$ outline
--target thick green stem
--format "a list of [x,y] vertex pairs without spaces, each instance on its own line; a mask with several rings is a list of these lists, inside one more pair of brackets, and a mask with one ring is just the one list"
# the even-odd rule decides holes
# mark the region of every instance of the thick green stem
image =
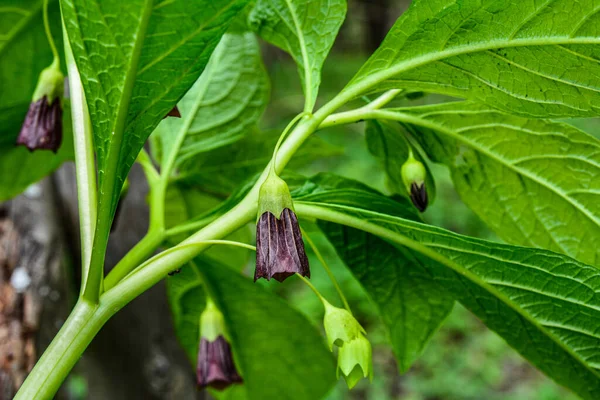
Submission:
[[17,394],[14,400],[41,400],[52,399],[65,378],[79,359],[87,346],[112,314],[108,308],[102,308],[84,301],[79,301],[76,305],[58,333],[30,373]]
[[156,230],[150,230],[144,238],[133,247],[125,256],[110,272],[106,277],[104,283],[104,289],[108,290],[112,288],[126,276],[147,259],[161,244],[164,241],[165,237],[164,231]]

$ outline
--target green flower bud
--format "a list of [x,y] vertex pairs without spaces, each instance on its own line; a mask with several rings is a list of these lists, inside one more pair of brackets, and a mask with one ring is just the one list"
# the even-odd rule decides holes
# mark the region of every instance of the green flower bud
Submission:
[[330,350],[332,350],[334,344],[339,347],[341,347],[346,343],[358,337],[362,333],[366,333],[365,331],[351,313],[344,309],[332,306],[331,304],[324,300],[322,301],[325,307],[324,322],[324,326]]
[[409,157],[402,167],[401,172],[403,182],[410,196],[411,201],[419,211],[424,212],[428,204],[428,199],[425,182],[426,176],[426,170],[423,164],[415,158],[410,150]]
[[372,350],[370,343],[362,333],[355,338],[343,344],[338,351],[338,357],[337,376],[342,373],[350,390],[363,378],[368,378],[371,382],[373,377]]

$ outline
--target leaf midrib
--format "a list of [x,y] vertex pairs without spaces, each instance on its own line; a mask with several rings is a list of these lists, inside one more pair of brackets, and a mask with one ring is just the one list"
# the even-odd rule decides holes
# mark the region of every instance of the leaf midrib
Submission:
[[[198,111],[203,103],[204,98],[211,83],[211,79],[216,70],[215,65],[218,65],[217,61],[209,61],[209,65],[205,69],[206,76],[198,95],[193,103],[188,116],[183,124],[182,124],[177,136],[174,144],[164,165],[162,174],[165,178],[165,182],[170,177],[176,161],[177,156],[180,151],[188,131],[197,116]],[[217,48],[213,54],[213,60],[219,60],[223,54],[224,50]]]
[[465,137],[444,126],[413,115],[400,112],[380,110],[372,111],[373,118],[382,118],[399,120],[403,122],[410,123],[434,130],[461,142],[512,170],[516,173],[525,177],[556,194],[568,203],[600,228],[600,220],[595,217],[589,210],[578,202],[572,199],[556,187],[532,174],[528,171],[524,170],[502,158]]
[[556,37],[530,38],[508,40],[504,39],[459,46],[437,52],[432,52],[410,59],[398,62],[391,67],[370,74],[366,77],[362,77],[361,70],[359,73],[358,81],[352,80],[342,93],[344,97],[350,99],[361,94],[376,85],[401,73],[435,61],[439,61],[449,57],[501,48],[506,48],[534,46],[543,46],[589,44],[600,44],[600,37],[583,37],[575,38],[564,36]]
[[[335,209],[343,209],[369,216],[382,217],[387,222],[394,222],[390,220],[407,221],[400,218],[368,210],[334,204],[326,204],[314,202],[295,201],[294,205],[299,215],[305,214],[311,217],[345,225],[368,232],[414,250],[435,261],[439,262],[483,289],[501,301],[534,326],[587,370],[600,379],[600,372],[589,365],[577,354],[567,347],[542,325],[505,295],[466,268],[462,267],[457,263],[434,251],[427,246],[398,233],[377,225],[369,221],[345,214]],[[459,235],[445,235],[452,238]],[[318,210],[325,210],[324,214]],[[414,225],[422,225],[415,222]]]
[[[311,71],[306,43],[304,37],[296,12],[290,0],[284,0],[290,12],[298,40],[302,55],[304,71],[304,78],[306,89],[305,98],[306,96],[304,111],[311,111],[312,108],[311,103],[313,95],[312,90],[312,86]],[[280,16],[284,22],[286,20],[280,15]]]

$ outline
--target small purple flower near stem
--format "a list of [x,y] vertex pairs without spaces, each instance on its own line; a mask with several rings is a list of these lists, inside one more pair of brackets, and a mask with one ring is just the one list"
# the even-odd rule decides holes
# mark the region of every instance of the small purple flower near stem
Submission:
[[235,383],[242,383],[243,381],[236,368],[234,361],[230,344],[226,338],[226,329],[223,315],[211,299],[212,298],[208,297],[206,307],[200,317],[200,339],[196,370],[197,374],[197,383],[200,388],[210,387],[218,390],[222,390]]
[[211,341],[202,336],[199,347],[197,370],[197,383],[200,388],[210,387],[217,390],[223,390],[233,384],[243,382],[236,369],[233,359],[230,345],[221,334],[215,340]]
[[273,278],[280,282],[296,273],[306,277],[310,277],[309,263],[306,255],[301,233],[297,218],[294,212],[288,208],[284,208],[278,220],[271,211],[266,211],[261,215],[257,225],[257,254],[254,280],[261,278],[269,280]]
[[39,149],[46,149],[51,150],[56,153],[60,146],[62,141],[62,106],[59,98],[55,98],[50,104],[46,94],[42,98],[31,103],[17,140],[17,145],[24,145],[31,151]]
[[25,146],[31,151],[41,149],[46,149],[54,151],[56,153],[62,142],[62,100],[64,89],[64,75],[61,73],[57,59],[53,63],[41,72],[38,81],[36,88],[32,97],[32,101],[18,137],[16,144]]

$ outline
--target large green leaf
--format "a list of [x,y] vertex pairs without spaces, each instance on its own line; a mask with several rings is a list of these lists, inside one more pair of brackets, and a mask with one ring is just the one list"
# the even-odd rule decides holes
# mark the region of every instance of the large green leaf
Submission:
[[600,18],[595,1],[552,0],[538,1],[506,0],[457,1],[453,0],[415,0],[409,9],[396,23],[380,47],[365,64],[346,89],[356,94],[367,91],[389,88],[404,88],[431,91],[485,102],[495,107],[528,117],[593,116],[600,114],[600,39],[597,28]]
[[311,400],[323,398],[335,382],[333,357],[325,345],[323,338],[305,317],[276,295],[216,261],[201,257],[192,264],[183,268],[180,273],[168,279],[168,291],[178,338],[195,366],[199,336],[199,317],[205,305],[205,288],[209,292],[225,317],[237,363],[244,381],[243,389],[238,394],[246,393],[241,397],[250,400],[278,400],[283,398],[293,400]]
[[545,250],[504,245],[466,237],[416,222],[370,210],[372,204],[363,201],[361,206],[348,206],[348,200],[335,201],[328,195],[322,203],[317,195],[312,195],[310,201],[295,201],[296,212],[302,217],[342,224],[374,234],[418,257],[440,284],[520,353],[550,377],[587,399],[600,398],[600,335],[597,328],[600,322],[600,272],[594,267],[583,264],[566,256]]
[[[451,310],[455,300],[439,285],[433,279],[420,256],[396,247],[369,233],[335,224],[321,223],[320,226],[341,257],[377,306],[381,317],[387,329],[401,371],[405,372],[423,351],[429,340],[439,327]],[[302,201],[315,200],[356,207],[366,203],[384,213],[415,220],[419,218],[411,204],[403,198],[399,201],[394,201],[377,194],[354,182],[329,175],[317,175],[293,194]]]
[[261,59],[259,46],[253,33],[225,34],[215,50],[204,72],[177,106],[182,114],[182,119],[167,118],[159,126],[155,134],[160,139],[161,145],[163,167],[170,158],[174,158],[179,172],[185,174],[187,170],[197,170],[196,156],[200,154],[231,143],[240,139],[248,133],[252,133],[268,102],[269,86],[268,78]]
[[62,0],[61,4],[67,32],[84,88],[94,131],[99,177],[99,202],[93,259],[98,264],[102,259],[110,225],[124,179],[148,136],[198,78],[214,49],[234,16],[246,4],[248,0],[215,0],[207,1],[167,0],[156,3],[152,0]]
[[[50,151],[29,152],[22,146],[16,147],[15,143],[29,106],[40,72],[52,62],[52,54],[44,30],[42,18],[43,0],[0,0],[0,154],[0,202],[20,193],[29,185],[49,174],[63,162],[72,157],[72,145],[70,135],[70,120],[68,114],[63,123],[65,130],[62,148],[56,156]],[[58,1],[50,1],[49,18],[55,38],[60,40],[60,17]]]
[[305,97],[305,111],[312,111],[316,101],[321,78],[321,68],[333,44],[346,13],[346,0],[258,0],[249,17],[249,24],[261,37],[284,50],[291,55],[296,62],[303,85]]
[[[388,188],[392,193],[404,195],[405,197],[409,196],[407,189],[403,182],[401,170],[403,165],[407,160],[410,146],[402,126],[394,122],[373,120],[367,120],[366,125],[365,134],[368,148],[371,153],[379,159],[385,170],[387,179],[386,182]],[[436,188],[433,175],[428,165],[416,149],[413,149],[413,154],[415,158],[423,163],[427,172],[426,181],[426,185],[429,201],[429,205],[433,203],[436,193]]]
[[400,120],[418,129],[416,137],[435,161],[443,162],[449,166],[457,189],[464,201],[502,238],[510,243],[540,247],[562,252],[584,262],[600,267],[600,151],[600,141],[567,124],[541,120],[533,120],[507,115],[485,106],[467,102],[382,111],[377,114]]
[[[208,152],[194,159],[194,166],[186,169],[176,178],[179,183],[200,187],[210,192],[226,196],[234,191],[244,182],[263,170],[270,160],[280,132],[276,131],[261,131],[255,130],[246,137],[231,145]],[[334,146],[316,136],[311,136],[295,155],[289,166],[292,170],[300,168],[309,163],[321,158],[333,157],[341,154],[344,150]]]

